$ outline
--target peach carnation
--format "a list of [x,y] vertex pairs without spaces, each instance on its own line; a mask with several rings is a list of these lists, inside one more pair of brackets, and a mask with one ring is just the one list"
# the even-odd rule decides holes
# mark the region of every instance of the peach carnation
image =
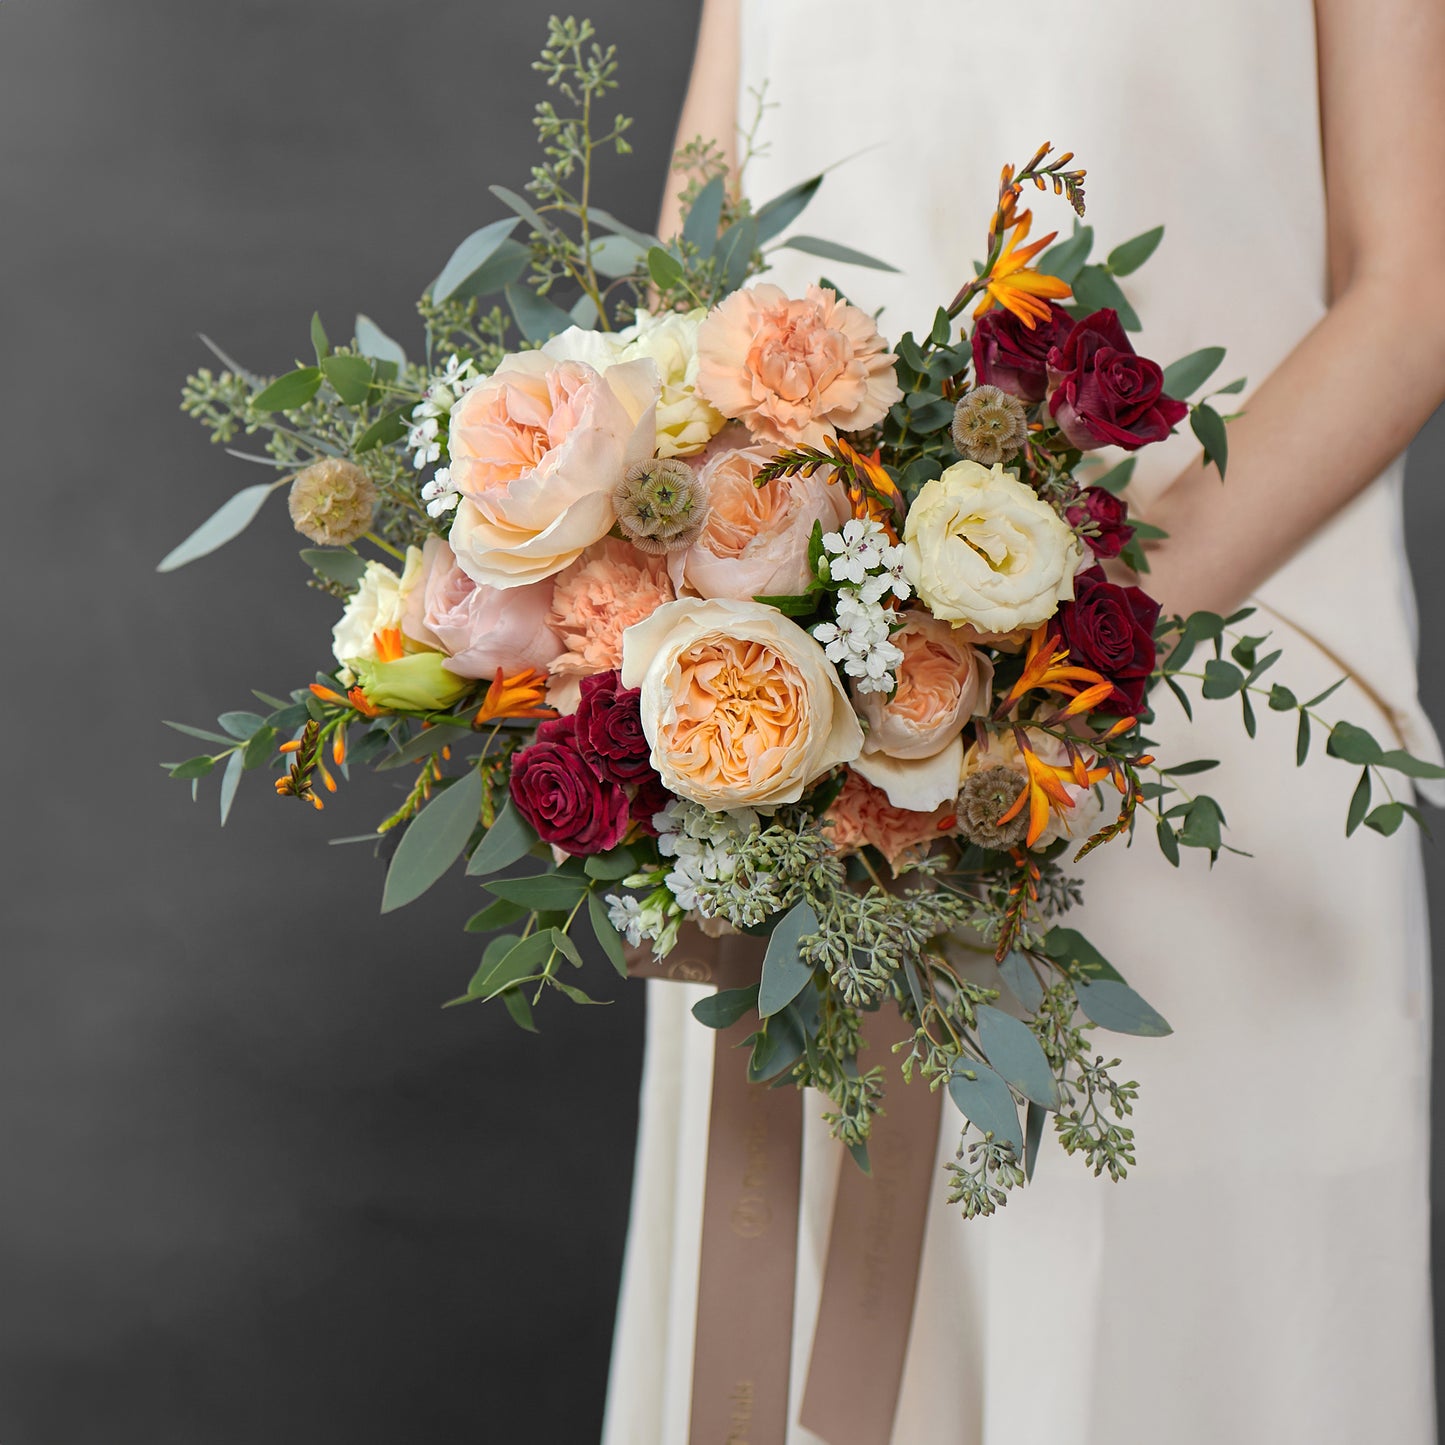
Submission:
[[546,622],[565,650],[550,663],[552,673],[573,678],[621,668],[623,631],[651,616],[658,607],[674,599],[674,591],[665,566],[665,557],[647,557],[625,542],[609,539],[587,553],[557,578]]
[[708,517],[701,534],[689,549],[671,554],[669,561],[675,586],[687,585],[704,597],[750,598],[802,593],[812,580],[807,558],[809,536],[816,521],[828,532],[834,531],[851,515],[843,486],[827,481],[832,472],[784,476],[759,486],[754,482],[760,468],[776,454],[770,447],[750,447],[713,455],[698,475],[710,503]]
[[895,875],[903,862],[925,852],[943,833],[950,821],[951,806],[944,805],[925,813],[896,807],[889,802],[886,794],[850,767],[841,792],[824,815],[823,827],[838,852],[844,855],[857,852],[865,845],[872,845],[886,858]]
[[709,314],[699,329],[697,391],[726,417],[743,421],[755,437],[784,445],[817,445],[840,432],[858,431],[878,423],[901,396],[893,368],[894,359],[870,317],[826,288],[810,285],[802,299],[791,299],[777,286],[761,283],[732,293]]

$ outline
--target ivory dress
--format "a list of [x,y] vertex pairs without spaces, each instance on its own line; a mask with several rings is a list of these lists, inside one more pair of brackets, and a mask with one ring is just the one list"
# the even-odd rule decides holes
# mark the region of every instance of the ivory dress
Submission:
[[[1085,861],[1088,907],[1072,919],[1175,1027],[1167,1040],[1096,1036],[1138,1082],[1137,1168],[1118,1186],[1094,1178],[1049,1135],[1034,1181],[992,1219],[966,1222],[946,1202],[941,1161],[952,1156],[961,1119],[947,1103],[894,1445],[1422,1445],[1435,1439],[1428,1255],[1429,948],[1417,831],[1343,836],[1356,771],[1321,754],[1294,768],[1294,717],[1262,712],[1252,744],[1232,702],[1198,706],[1193,728],[1166,696],[1153,734],[1169,757],[1221,759],[1210,781],[1228,819],[1227,839],[1254,857],[1189,855],[1173,870],[1144,830],[1132,851],[1108,846]],[[885,334],[926,325],[981,256],[1002,162],[1021,164],[1046,139],[1085,164],[1096,255],[1162,221],[1164,244],[1126,286],[1145,322],[1139,349],[1164,364],[1207,343],[1229,348],[1219,379],[1262,380],[1325,311],[1325,225],[1311,0],[1035,0],[1025,8],[963,0],[744,0],[742,115],[750,88],[768,80],[767,154],[750,166],[747,188],[759,201],[841,160],[797,228],[878,254],[902,269],[896,277],[781,251],[771,280],[798,288],[824,271],[880,319]],[[694,986],[652,982],[635,1190],[604,1445],[685,1445],[713,1036],[689,1016]],[[1416,700],[1413,602],[1401,536],[1401,459],[1261,589],[1253,628],[1286,649],[1275,675],[1305,697],[1352,672],[1325,709],[1434,759],[1438,748]],[[839,1154],[809,1097],[793,1376],[794,1420],[806,1371]],[[1144,501],[1186,462],[1195,445],[1187,433],[1143,454],[1132,492]],[[1030,192],[1036,235],[1071,224],[1063,201]],[[818,1437],[794,1425],[788,1445],[813,1445]]]

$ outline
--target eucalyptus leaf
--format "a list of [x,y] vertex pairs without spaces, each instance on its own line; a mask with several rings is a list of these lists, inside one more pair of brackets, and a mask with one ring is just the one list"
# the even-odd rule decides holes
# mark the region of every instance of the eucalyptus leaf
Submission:
[[161,764],[169,769],[169,777],[185,780],[194,780],[207,775],[215,768],[217,759],[207,755],[200,755],[176,764]]
[[1090,265],[1081,268],[1073,281],[1074,299],[1080,307],[1089,312],[1110,308],[1115,311],[1122,326],[1129,331],[1139,331],[1141,324],[1138,317],[1118,283],[1102,266]]
[[310,326],[310,335],[318,364],[330,353],[330,343],[319,313],[314,311]]
[[971,1059],[956,1059],[948,1081],[949,1096],[969,1122],[982,1133],[991,1134],[1000,1142],[1011,1144],[1017,1158],[1023,1158],[1024,1141],[1015,1100],[1006,1082],[992,1069]]
[[527,917],[530,911],[526,906],[498,898],[470,918],[464,926],[464,931],[471,933],[490,933]]
[[165,721],[164,725],[192,738],[225,746],[230,746],[232,740],[229,736],[190,725],[171,721]]
[[516,878],[491,880],[485,886],[495,896],[541,911],[556,910],[570,910],[588,890],[584,881],[556,873],[544,873]]
[[999,972],[1010,990],[1029,1013],[1036,1013],[1044,1002],[1044,991],[1027,957],[1017,950],[1011,950],[998,965]]
[[329,356],[322,364],[322,371],[342,402],[348,407],[354,409],[364,404],[370,392],[373,376],[373,364],[367,357],[344,354]]
[[509,188],[499,185],[490,185],[488,188],[491,193],[518,216],[527,222],[534,232],[545,236],[551,234],[554,230],[525,198]]
[[1081,974],[1089,978],[1122,981],[1122,977],[1084,936],[1071,928],[1057,926],[1049,930],[1043,941],[1043,950],[1048,957],[1058,963],[1071,975]]
[[253,412],[271,412],[295,410],[310,401],[320,388],[323,374],[319,365],[297,369],[278,378],[251,398],[249,406]]
[[258,714],[247,711],[229,711],[220,715],[218,722],[221,727],[231,738],[243,741],[247,740],[264,725],[265,719]]
[[352,448],[353,455],[361,455],[381,445],[389,445],[401,439],[408,431],[408,408],[398,407],[385,413],[365,429]]
[[504,292],[507,303],[526,340],[536,343],[543,343],[573,324],[569,314],[544,297],[539,296],[528,287],[520,284],[508,284]]
[[344,549],[307,548],[300,551],[300,557],[318,577],[350,589],[358,587],[367,568],[366,559],[354,552]]
[[990,1005],[979,1005],[976,1010],[979,1038],[984,1054],[997,1073],[1024,1097],[1047,1109],[1057,1109],[1059,1101],[1058,1086],[1053,1072],[1038,1040],[1025,1023]]
[[1092,227],[1081,225],[1076,219],[1072,235],[1065,240],[1052,246],[1043,253],[1036,264],[1038,270],[1071,284],[1087,260],[1093,241]]
[[1445,767],[1414,756],[1406,751],[1397,749],[1382,752],[1376,765],[1399,772],[1405,775],[1418,778],[1434,779],[1445,778]]
[[692,203],[682,229],[682,238],[697,249],[704,261],[712,255],[716,244],[725,194],[725,177],[721,174],[714,177],[701,188]]
[[433,302],[438,303],[447,300],[475,279],[484,266],[510,237],[517,224],[517,217],[510,217],[496,221],[473,232],[458,245],[430,289]]
[[737,289],[745,280],[757,246],[758,224],[754,216],[744,216],[727,229],[718,240],[715,252],[722,274],[722,284],[728,292]]
[[1136,457],[1130,456],[1125,459],[1102,475],[1087,484],[1091,487],[1096,487],[1116,495],[1122,494],[1132,477],[1137,461]]
[[1024,1169],[1026,1183],[1032,1181],[1038,1153],[1041,1146],[1046,1118],[1046,1111],[1038,1105],[1030,1101],[1026,1111],[1026,1128]]
[[698,1000],[693,1005],[692,1012],[699,1022],[711,1029],[720,1030],[730,1027],[738,1022],[757,1007],[760,986],[755,984],[746,987],[733,989],[721,989]]
[[807,902],[799,902],[776,923],[769,939],[762,969],[758,1006],[760,1017],[768,1018],[778,1013],[793,1001],[812,979],[812,970],[799,956],[799,942],[801,938],[818,932],[819,924],[816,914]]
[[778,235],[799,216],[816,194],[824,179],[823,175],[819,174],[792,187],[762,205],[756,213],[758,244],[765,243]]
[[683,277],[684,269],[680,260],[669,251],[660,246],[653,246],[647,253],[647,262],[649,273],[654,283],[662,290],[667,290],[676,285]]
[[1102,979],[1095,981],[1076,980],[1074,985],[1080,1009],[1092,1022],[1109,1031],[1148,1037],[1164,1036],[1173,1032],[1165,1019],[1133,990],[1118,980]]
[[481,771],[473,768],[445,790],[438,792],[406,828],[388,869],[381,908],[383,914],[401,907],[425,893],[451,866],[464,849],[479,819],[484,787]]
[[157,567],[157,572],[169,572],[209,554],[241,533],[255,517],[269,494],[277,488],[278,483],[259,483],[246,488],[234,495],[206,521],[164,557]]
[[1128,275],[1135,271],[1149,259],[1157,248],[1164,235],[1164,226],[1160,225],[1118,245],[1108,255],[1106,264],[1110,272],[1116,276]]
[[220,818],[221,826],[225,827],[244,769],[244,753],[237,749],[229,758],[222,779],[220,791]]
[[897,272],[898,268],[875,257],[840,244],[815,237],[793,235],[781,243],[783,247],[831,260],[888,272]]
[[800,1017],[795,1006],[791,1005],[783,1011],[763,1021],[755,1040],[748,1067],[748,1077],[751,1082],[767,1082],[795,1064],[804,1053],[805,1037]]
[[630,238],[616,234],[609,234],[593,240],[591,246],[591,258],[594,269],[601,274],[610,278],[628,276],[637,271],[644,261],[647,253]]
[[515,943],[489,967],[485,953],[483,964],[469,986],[468,994],[484,999],[495,997],[505,989],[525,979],[537,976],[555,951],[555,938],[552,930],[543,930]]
[[1206,463],[1214,463],[1222,480],[1226,472],[1228,451],[1227,433],[1223,418],[1212,408],[1202,403],[1190,409],[1190,427],[1206,452]]
[[1371,801],[1371,775],[1369,769],[1365,768],[1361,772],[1359,780],[1351,798],[1347,813],[1346,836],[1351,836],[1364,820]]
[[1329,755],[1357,765],[1367,766],[1380,763],[1385,755],[1381,746],[1367,730],[1346,721],[1340,721],[1331,729],[1326,750]]
[[1231,662],[1211,657],[1205,664],[1205,675],[1201,690],[1204,697],[1210,699],[1220,699],[1236,695],[1244,685],[1244,673]]
[[1224,358],[1225,348],[1214,346],[1202,348],[1188,354],[1166,367],[1163,374],[1163,390],[1168,396],[1183,400],[1199,389],[1215,371]]
[[626,957],[622,940],[608,918],[607,909],[603,899],[595,892],[590,892],[587,899],[589,920],[596,938],[614,969],[622,978],[628,977]]
[[466,871],[470,877],[486,877],[508,867],[525,856],[537,839],[534,831],[517,812],[509,798],[497,815],[492,825],[471,855]]
[[637,871],[640,864],[636,854],[630,847],[620,846],[606,853],[590,855],[583,861],[583,871],[587,877],[601,881],[616,881]]
[[636,229],[619,220],[610,213],[598,207],[590,206],[588,210],[589,219],[603,228],[630,239],[644,254],[659,243],[658,238]]
[[364,314],[358,314],[355,321],[355,339],[358,351],[363,355],[374,360],[395,365],[399,373],[405,367],[407,358],[402,346],[385,333],[377,324]]
[[1385,836],[1393,834],[1401,825],[1408,811],[1405,804],[1398,802],[1392,802],[1379,806],[1364,818],[1364,825]]
[[513,987],[502,992],[500,996],[509,1015],[518,1026],[534,1034],[538,1032],[534,1022],[531,1005],[523,991],[519,988]]

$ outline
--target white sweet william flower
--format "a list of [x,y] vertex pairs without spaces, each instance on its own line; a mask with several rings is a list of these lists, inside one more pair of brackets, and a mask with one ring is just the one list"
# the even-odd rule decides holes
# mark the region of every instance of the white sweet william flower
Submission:
[[609,923],[620,936],[632,947],[640,946],[644,935],[644,925],[641,902],[633,896],[609,894],[605,899]]
[[435,415],[418,414],[427,403],[422,403],[411,413],[415,419],[408,433],[406,441],[407,449],[413,452],[413,466],[417,471],[440,460],[441,446],[439,435],[439,423]]
[[961,461],[924,485],[907,513],[904,535],[906,577],[934,615],[955,624],[967,623],[983,631],[1000,632],[1035,626],[1053,616],[1061,601],[1073,598],[1075,574],[1083,562],[1083,551],[1075,534],[1063,519],[1029,487],[998,465],[988,469],[972,461]]
[[870,572],[881,565],[887,542],[887,532],[880,523],[871,519],[852,518],[845,522],[840,532],[826,533],[821,540],[828,555],[829,575],[832,580],[862,585]]
[[891,593],[897,600],[906,601],[912,594],[912,588],[904,573],[906,550],[900,545],[890,545],[882,548],[878,570],[865,578],[858,590],[861,600],[870,603],[878,603]]
[[835,612],[836,621],[818,624],[813,630],[813,637],[823,644],[826,658],[842,667],[846,675],[855,680],[858,692],[891,691],[894,685],[893,671],[903,659],[902,651],[889,640],[891,614],[877,603],[866,600],[857,589],[844,588],[839,591]]
[[425,502],[428,515],[436,519],[456,506],[459,500],[459,494],[451,477],[450,469],[445,467],[437,470],[431,479],[423,485],[420,491],[421,499]]

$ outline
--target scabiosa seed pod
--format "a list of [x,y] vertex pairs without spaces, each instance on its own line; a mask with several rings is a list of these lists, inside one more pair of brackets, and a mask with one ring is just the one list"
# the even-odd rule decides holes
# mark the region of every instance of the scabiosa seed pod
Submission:
[[288,499],[290,515],[296,531],[314,542],[328,546],[344,546],[356,541],[369,529],[377,500],[376,489],[367,474],[354,463],[338,458],[329,458],[306,467],[293,480]]
[[709,511],[706,490],[689,465],[677,458],[661,458],[630,465],[613,496],[620,531],[642,552],[657,555],[688,547],[697,539],[706,523]]
[[970,390],[957,403],[950,433],[961,456],[985,466],[998,464],[1017,454],[1027,438],[1027,419],[1023,404],[1015,397],[995,386],[981,385]]
[[957,828],[964,838],[982,848],[1003,851],[1019,846],[1025,839],[1028,828],[1028,809],[1024,808],[1006,823],[1000,823],[1000,819],[1013,805],[1026,786],[1026,779],[1014,769],[997,765],[982,770],[969,778],[959,793],[957,803]]

